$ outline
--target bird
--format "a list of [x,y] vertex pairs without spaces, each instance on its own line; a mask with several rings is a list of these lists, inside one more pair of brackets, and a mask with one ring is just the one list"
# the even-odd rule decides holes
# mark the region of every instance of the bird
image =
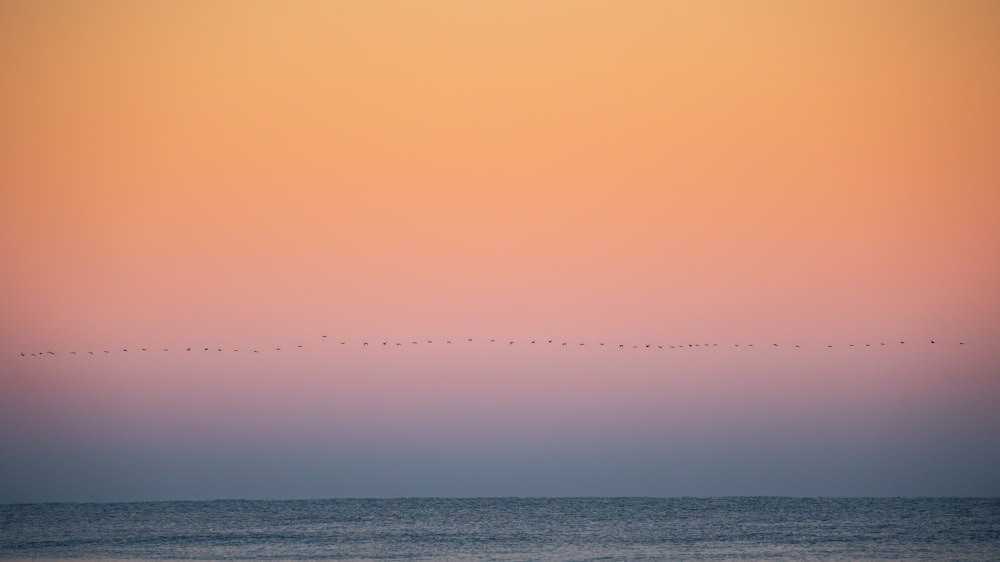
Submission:
[[929,342],[933,344],[936,342],[933,340],[932,340]]
[[396,346],[400,346],[402,345],[401,342],[397,342],[396,345]]
[[468,342],[472,342],[473,340],[472,338],[468,338]]
[[647,348],[650,348],[650,344],[645,344],[646,349]]
[[325,335],[322,335],[322,338],[326,338],[329,336]]
[[254,350],[253,353],[259,353],[259,352],[258,350]]
[[566,346],[567,344],[567,342],[563,342],[562,345],[562,346]]
[[531,344],[535,344],[536,342],[535,340],[531,340]]
[[664,346],[662,345],[658,345],[659,350],[660,349],[663,349]]
[[776,343],[774,343],[773,346],[778,346],[778,344]]
[[553,340],[549,339],[551,340],[548,340],[549,345],[550,344],[553,343]]
[[94,352],[92,351],[87,352],[91,355],[94,355]]
[[450,344],[452,343],[451,340],[446,340],[446,344]]
[[303,347],[303,345],[299,345],[296,347],[301,348]]
[[599,342],[600,347],[601,346],[603,346],[606,344],[603,342]]
[[25,353],[24,352],[20,352],[20,356],[23,357],[25,357]]
[[509,341],[509,345],[513,345],[514,343],[514,341]]
[[386,346],[387,344],[386,340],[385,342],[384,340],[382,343],[383,346]]
[[620,348],[624,348],[624,344],[620,344],[619,347]]
[[128,349],[124,349],[121,351],[126,352],[128,351]]
[[364,342],[363,344],[364,346],[368,346],[369,345],[368,342]]
[[[74,351],[69,352],[73,355],[74,355],[78,354]],[[23,356],[23,353],[22,354]]]
[[191,351],[192,348],[188,347],[187,349],[186,347],[186,351],[189,351],[187,352]]

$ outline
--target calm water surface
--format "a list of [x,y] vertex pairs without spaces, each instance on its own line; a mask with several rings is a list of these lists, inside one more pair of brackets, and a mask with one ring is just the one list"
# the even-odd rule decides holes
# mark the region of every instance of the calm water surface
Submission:
[[279,560],[322,559],[361,560],[824,560],[1000,560],[1000,499],[811,499],[763,497],[759,498],[671,499],[619,498],[547,499],[356,499],[293,501],[239,501],[0,505],[0,558],[175,560]]

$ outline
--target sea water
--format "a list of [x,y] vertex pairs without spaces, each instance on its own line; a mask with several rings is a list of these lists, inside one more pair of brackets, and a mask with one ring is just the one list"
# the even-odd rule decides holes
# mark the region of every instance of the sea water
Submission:
[[347,499],[295,501],[211,501],[0,505],[0,558],[175,560],[290,560],[319,559],[362,560],[878,560],[1000,560],[1000,499],[949,499],[736,497],[732,498],[426,499]]

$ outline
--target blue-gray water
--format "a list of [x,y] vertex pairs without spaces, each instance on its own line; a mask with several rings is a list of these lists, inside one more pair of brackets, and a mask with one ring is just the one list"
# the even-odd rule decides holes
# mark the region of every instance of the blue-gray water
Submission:
[[294,501],[239,501],[0,505],[0,558],[179,560],[206,559],[489,560],[936,560],[1000,560],[1000,499],[904,499],[872,498],[816,499],[743,497],[706,499],[587,498],[573,499],[357,499]]

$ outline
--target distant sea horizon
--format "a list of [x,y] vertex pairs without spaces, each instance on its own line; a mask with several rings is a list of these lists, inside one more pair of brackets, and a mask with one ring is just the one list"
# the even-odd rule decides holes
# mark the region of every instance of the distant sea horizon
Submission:
[[0,504],[0,559],[253,560],[588,560],[611,559],[650,560],[1000,560],[1000,498],[719,496],[662,498],[650,497],[351,498],[266,500],[238,499],[133,501],[127,502],[65,502]]

